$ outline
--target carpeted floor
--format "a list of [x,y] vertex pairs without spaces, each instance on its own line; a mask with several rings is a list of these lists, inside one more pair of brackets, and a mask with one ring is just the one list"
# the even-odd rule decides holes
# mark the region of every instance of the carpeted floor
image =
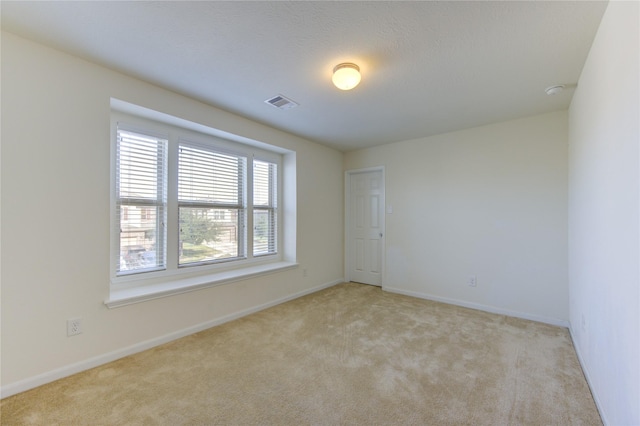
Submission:
[[598,425],[602,424],[566,329],[384,292],[378,288],[348,282],[65,379],[1,400],[1,425],[412,425]]

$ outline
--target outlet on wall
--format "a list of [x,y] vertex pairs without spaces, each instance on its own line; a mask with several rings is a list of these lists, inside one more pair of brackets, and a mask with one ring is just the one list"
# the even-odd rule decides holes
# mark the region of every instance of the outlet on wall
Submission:
[[76,318],[72,319],[68,319],[67,322],[67,334],[68,336],[72,336],[77,335],[82,333],[82,327],[81,318]]
[[476,287],[477,285],[477,278],[474,274],[474,276],[469,276],[468,283],[469,286],[472,287]]

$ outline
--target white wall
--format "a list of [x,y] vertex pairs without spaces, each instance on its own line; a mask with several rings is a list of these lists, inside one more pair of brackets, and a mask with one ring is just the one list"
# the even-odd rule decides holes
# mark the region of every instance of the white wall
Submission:
[[[7,33],[2,33],[2,162],[1,167],[2,277],[2,387],[4,396],[216,322],[222,319],[341,280],[343,273],[343,208],[342,153],[276,130]],[[296,151],[297,161],[297,260],[302,266],[298,269],[110,310],[103,303],[109,293],[109,121],[111,97],[183,118],[231,133]],[[66,336],[66,318],[82,317],[84,333],[70,338]],[[302,268],[307,268],[309,277],[303,277]]]
[[[386,169],[386,202],[394,212],[386,215],[386,259],[383,287],[404,293],[559,324],[568,324],[567,241],[567,112],[557,112],[548,114],[346,153],[344,166],[347,170],[383,165]],[[467,282],[470,275],[477,275],[477,287],[468,287]]]
[[585,65],[569,111],[569,255],[570,317],[572,334],[585,371],[606,425],[640,425],[640,348],[639,203],[639,123],[640,119],[639,62],[639,4],[635,2],[614,2],[609,4]]

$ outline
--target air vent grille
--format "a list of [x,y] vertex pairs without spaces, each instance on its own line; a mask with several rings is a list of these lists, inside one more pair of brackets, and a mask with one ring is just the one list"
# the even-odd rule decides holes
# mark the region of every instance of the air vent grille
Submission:
[[290,109],[299,106],[299,104],[286,97],[282,95],[278,95],[265,101],[264,102],[275,107],[282,110]]

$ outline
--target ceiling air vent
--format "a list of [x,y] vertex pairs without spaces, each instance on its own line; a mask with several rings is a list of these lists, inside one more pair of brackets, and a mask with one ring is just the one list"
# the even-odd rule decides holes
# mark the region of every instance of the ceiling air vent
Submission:
[[269,104],[279,109],[284,110],[290,109],[299,106],[299,104],[287,98],[282,95],[279,95],[272,98],[266,100],[265,103]]

